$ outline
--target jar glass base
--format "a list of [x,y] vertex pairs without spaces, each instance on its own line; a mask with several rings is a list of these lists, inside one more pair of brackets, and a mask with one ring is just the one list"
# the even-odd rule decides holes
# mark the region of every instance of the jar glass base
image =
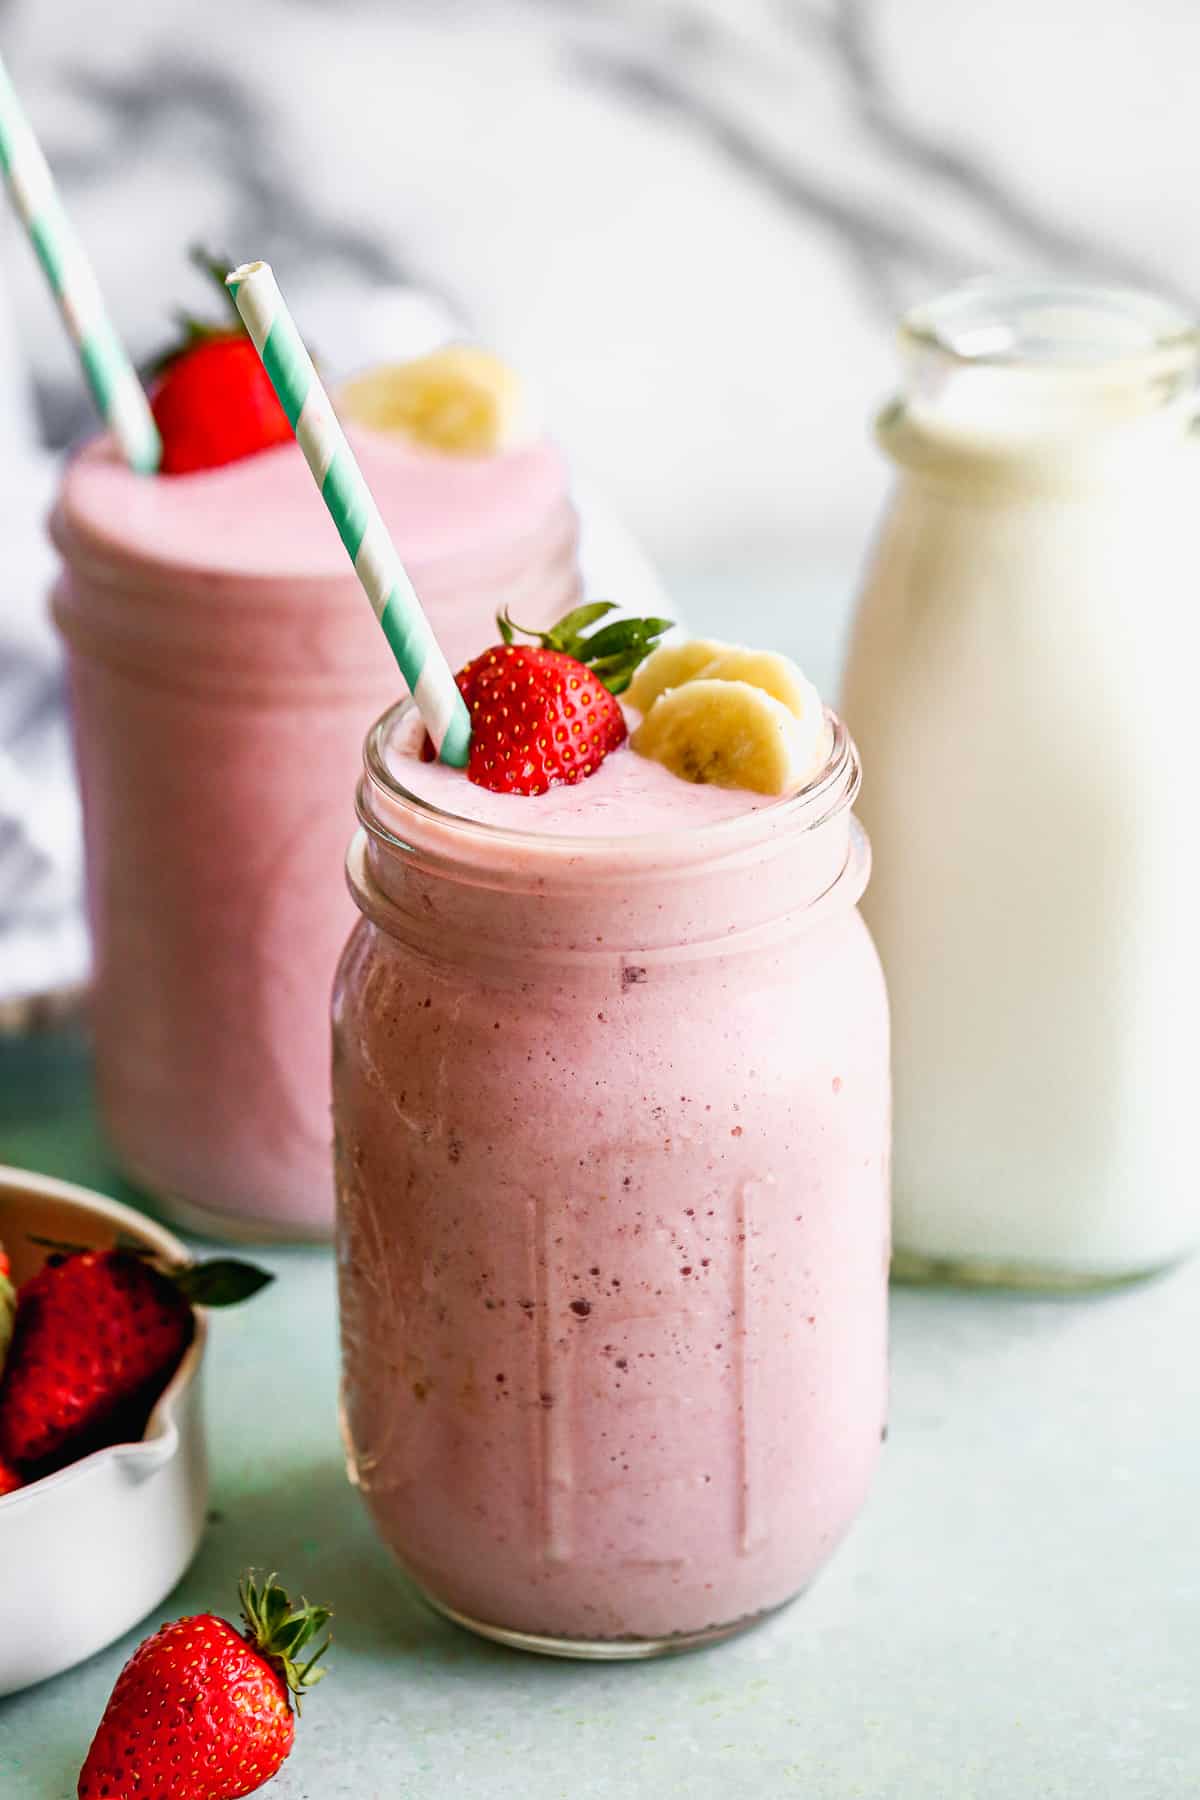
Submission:
[[977,1258],[937,1257],[896,1247],[892,1254],[891,1277],[898,1284],[955,1286],[1000,1289],[1069,1296],[1101,1293],[1123,1288],[1166,1272],[1192,1252],[1185,1250],[1170,1258],[1125,1271],[1074,1271],[1050,1266]]
[[712,1645],[748,1630],[776,1615],[800,1597],[799,1593],[777,1606],[722,1624],[696,1631],[655,1638],[578,1639],[535,1634],[478,1620],[442,1602],[419,1584],[415,1584],[422,1598],[435,1612],[477,1635],[512,1648],[544,1656],[587,1661],[627,1661],[655,1659],[680,1654]]
[[237,1244],[329,1244],[333,1237],[333,1219],[318,1226],[307,1222],[256,1218],[252,1214],[232,1213],[199,1205],[154,1183],[125,1157],[117,1159],[122,1172],[157,1217],[189,1234]]

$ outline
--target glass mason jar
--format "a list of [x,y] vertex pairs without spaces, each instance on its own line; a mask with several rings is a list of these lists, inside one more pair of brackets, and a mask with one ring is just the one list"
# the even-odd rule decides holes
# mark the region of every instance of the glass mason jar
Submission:
[[348,879],[362,915],[343,954],[334,993],[334,1101],[345,1440],[350,1471],[384,1539],[436,1608],[484,1635],[553,1654],[641,1657],[726,1635],[801,1591],[859,1511],[878,1454],[885,1413],[889,1087],[886,998],[877,958],[856,906],[868,878],[868,848],[850,812],[860,779],[856,752],[840,723],[824,776],[796,798],[715,825],[653,837],[563,838],[464,822],[405,791],[396,749],[405,709],[386,714],[369,737]]
[[1169,1265],[1200,1240],[1200,1188],[1191,1163],[1200,898],[1178,781],[1200,763],[1194,526],[1200,477],[1192,430],[1198,337],[1187,319],[1147,295],[1086,287],[980,282],[917,311],[904,323],[905,393],[879,419],[878,438],[901,476],[866,579],[844,687],[844,709],[873,774],[862,812],[875,849],[875,876],[865,911],[887,972],[892,1005],[896,1104],[894,1189],[895,1269],[904,1276],[1075,1288],[1112,1283]]
[[[400,686],[393,660],[294,444],[196,475],[148,478],[133,474],[102,439],[68,464],[52,527],[64,564],[53,606],[67,645],[76,755],[82,792],[94,974],[93,1006],[99,1105],[120,1166],[186,1226],[228,1237],[330,1238],[334,1211],[329,1101],[328,998],[335,966],[355,914],[342,880],[349,791],[360,765],[362,731]],[[437,459],[359,432],[354,442],[449,654],[465,661],[502,606],[548,624],[578,597],[577,522],[561,457],[549,445],[495,459]]]

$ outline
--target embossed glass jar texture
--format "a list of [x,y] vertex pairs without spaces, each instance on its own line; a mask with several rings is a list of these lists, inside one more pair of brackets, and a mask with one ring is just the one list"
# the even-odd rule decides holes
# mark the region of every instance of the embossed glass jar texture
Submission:
[[406,795],[387,762],[391,715],[371,735],[348,874],[362,916],[343,954],[334,997],[334,1085],[344,1429],[349,1467],[382,1536],[431,1600],[462,1623],[523,1646],[578,1655],[645,1655],[725,1634],[797,1594],[826,1559],[860,1507],[878,1454],[885,1411],[888,1121],[887,1012],[878,961],[855,905],[868,877],[868,848],[851,815],[858,760],[841,726],[824,780],[798,800],[666,840],[558,839],[465,824]]

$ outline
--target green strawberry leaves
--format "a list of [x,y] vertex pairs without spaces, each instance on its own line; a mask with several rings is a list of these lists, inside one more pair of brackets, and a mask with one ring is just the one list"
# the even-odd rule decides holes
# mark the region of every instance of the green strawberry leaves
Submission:
[[174,1285],[192,1305],[207,1307],[222,1307],[237,1304],[251,1297],[274,1279],[273,1275],[255,1266],[230,1258],[218,1258],[204,1262],[171,1269],[169,1275]]
[[332,1641],[328,1636],[301,1662],[301,1655],[326,1628],[333,1614],[327,1607],[311,1605],[303,1599],[295,1608],[273,1573],[260,1583],[252,1570],[245,1573],[239,1586],[239,1597],[249,1640],[282,1674],[299,1716],[303,1694],[325,1676],[327,1670],[316,1666]]
[[539,633],[517,625],[505,611],[496,620],[504,644],[512,645],[517,635],[534,639],[542,648],[567,654],[588,667],[614,696],[626,691],[638,666],[657,647],[663,635],[673,628],[673,621],[655,618],[621,618],[590,632],[588,628],[618,609],[613,602],[594,602],[577,607],[547,631]]
[[175,310],[174,317],[179,335],[177,341],[145,366],[143,373],[148,381],[160,375],[173,363],[198,346],[210,341],[245,335],[245,327],[238,312],[235,299],[226,285],[225,276],[234,263],[214,256],[198,243],[190,248],[187,260],[221,290],[224,317],[219,320],[202,319],[182,309]]

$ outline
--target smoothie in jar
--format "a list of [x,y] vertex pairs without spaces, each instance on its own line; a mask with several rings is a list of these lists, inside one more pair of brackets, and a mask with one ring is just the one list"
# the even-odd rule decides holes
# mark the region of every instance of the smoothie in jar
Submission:
[[[198,473],[137,477],[106,440],[90,445],[68,465],[52,524],[64,564],[53,607],[67,647],[83,805],[95,965],[94,1016],[100,1108],[120,1165],[182,1221],[226,1235],[328,1236],[334,1211],[329,1122],[328,992],[353,911],[341,877],[350,793],[365,725],[397,692],[396,669],[297,446],[289,442]],[[562,455],[545,439],[462,457],[363,429],[353,432],[356,451],[446,649],[460,658],[505,606],[535,623],[557,615],[578,595],[577,523]]]
[[527,1648],[594,1656],[647,1655],[726,1634],[799,1593],[830,1554],[862,1504],[878,1454],[886,1407],[888,1056],[886,1001],[878,961],[855,906],[868,878],[868,848],[850,810],[860,780],[856,752],[840,722],[823,725],[819,758],[798,791],[779,796],[688,780],[622,745],[586,779],[531,797],[490,791],[420,756],[420,723],[403,707],[386,714],[369,737],[348,874],[362,916],[343,955],[334,994],[334,1075],[344,1426],[349,1468],[383,1537],[431,1601],[466,1625]]

